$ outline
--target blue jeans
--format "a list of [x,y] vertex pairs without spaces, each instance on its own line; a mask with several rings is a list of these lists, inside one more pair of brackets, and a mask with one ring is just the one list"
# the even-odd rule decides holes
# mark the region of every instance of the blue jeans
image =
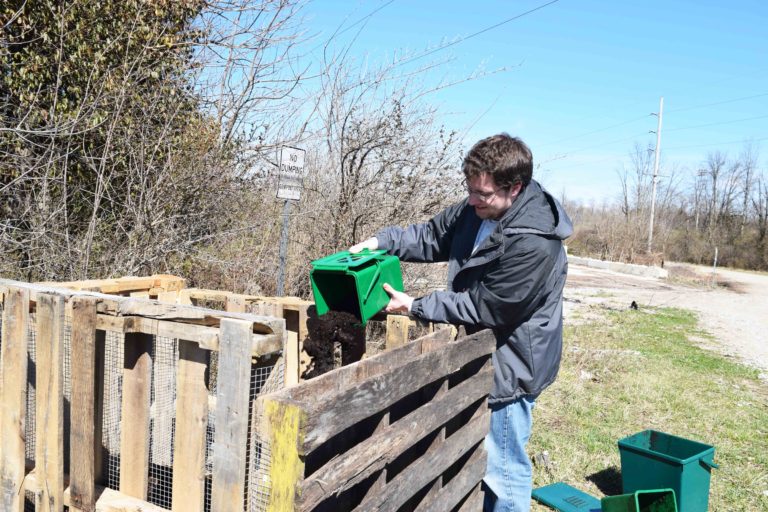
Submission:
[[491,406],[491,420],[490,431],[485,440],[485,446],[488,454],[486,474],[484,478],[485,487],[484,512],[529,512],[532,488],[532,469],[530,460],[525,449],[531,432],[532,422],[532,412],[537,396],[524,396],[512,402]]

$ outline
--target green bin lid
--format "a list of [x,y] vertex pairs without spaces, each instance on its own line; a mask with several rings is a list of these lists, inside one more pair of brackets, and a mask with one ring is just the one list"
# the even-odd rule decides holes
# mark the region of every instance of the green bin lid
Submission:
[[313,268],[324,270],[345,270],[358,267],[372,260],[378,259],[387,254],[385,250],[364,250],[359,253],[352,254],[348,251],[343,251],[315,260],[311,262]]

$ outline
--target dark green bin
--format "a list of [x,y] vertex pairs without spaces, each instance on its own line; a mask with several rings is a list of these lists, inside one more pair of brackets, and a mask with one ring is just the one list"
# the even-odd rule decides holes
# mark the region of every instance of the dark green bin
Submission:
[[331,310],[348,312],[360,319],[363,324],[380,311],[389,303],[389,297],[381,285],[388,282],[395,290],[403,291],[402,273],[399,259],[395,256],[387,255],[385,250],[365,251],[354,254],[344,251],[311,262],[313,267],[310,277],[317,314],[322,315]]
[[660,489],[658,490],[643,490],[617,496],[605,497],[601,499],[601,512],[677,512],[675,493],[673,489]]
[[709,445],[653,430],[646,430],[618,441],[621,463],[623,490],[625,494],[643,490],[668,488],[674,490],[677,502],[677,509],[681,512],[707,512],[711,470],[719,466],[713,462],[715,448]]

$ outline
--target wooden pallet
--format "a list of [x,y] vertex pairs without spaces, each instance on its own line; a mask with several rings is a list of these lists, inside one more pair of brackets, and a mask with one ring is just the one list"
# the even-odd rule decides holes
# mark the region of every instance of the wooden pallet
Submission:
[[442,330],[400,347],[325,374],[317,378],[258,399],[265,425],[259,428],[270,440],[273,456],[269,511],[419,510],[446,511],[455,509],[480,510],[479,484],[485,471],[484,439],[489,426],[489,411],[485,403],[492,379],[491,355],[495,348],[495,339],[489,330],[452,342],[450,330]]
[[[249,436],[248,425],[256,425],[249,399],[252,358],[266,357],[283,351],[286,322],[278,318],[204,309],[196,307],[0,280],[0,296],[2,300],[2,332],[0,363],[0,511],[9,512],[24,511],[25,490],[33,495],[36,511],[61,511],[65,505],[74,511],[149,511],[162,509],[147,502],[148,466],[150,450],[150,388],[153,377],[152,335],[179,339],[176,367],[175,433],[172,468],[173,511],[203,511],[205,455],[209,401],[207,382],[211,352],[218,353],[217,390],[214,403],[216,420],[212,452],[211,498],[213,511],[242,511],[245,493],[246,453]],[[106,489],[103,484],[104,465],[102,412],[104,407],[104,350],[106,330],[123,335],[122,398],[120,428],[119,489]],[[27,378],[34,374],[35,453],[29,473],[25,459],[27,405]],[[71,398],[66,404],[63,390],[65,323],[69,323]],[[34,332],[36,353],[34,373],[28,373],[29,332]],[[70,446],[69,472],[65,473],[65,444]],[[64,406],[70,406],[70,423],[64,424]]]
[[315,303],[295,297],[271,297],[233,293],[227,291],[193,288],[186,288],[178,291],[173,291],[159,295],[158,299],[165,302],[184,304],[202,304],[206,306],[231,312],[246,312],[261,315],[272,316],[285,319],[286,325],[286,346],[283,354],[285,385],[290,386],[299,382],[301,344],[308,334],[307,327],[308,309]]

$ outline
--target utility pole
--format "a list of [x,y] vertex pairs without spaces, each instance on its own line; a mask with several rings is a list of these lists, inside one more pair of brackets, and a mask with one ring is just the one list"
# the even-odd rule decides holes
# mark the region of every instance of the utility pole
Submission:
[[658,121],[656,133],[657,135],[657,140],[654,153],[654,167],[652,183],[652,190],[649,225],[648,246],[647,250],[649,254],[652,249],[655,203],[658,178],[658,172],[660,153],[662,123],[663,111],[663,95],[660,99],[659,113],[651,115],[657,115]]

